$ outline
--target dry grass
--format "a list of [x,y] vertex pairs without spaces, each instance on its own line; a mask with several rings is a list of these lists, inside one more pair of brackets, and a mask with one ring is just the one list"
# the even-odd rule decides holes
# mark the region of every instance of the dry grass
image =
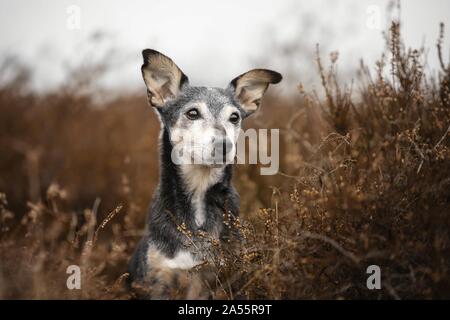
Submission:
[[[400,39],[398,24],[393,23],[388,37],[389,49],[378,62],[374,74],[362,63],[353,95],[351,87],[341,87],[336,76],[337,53],[332,53],[329,69],[318,59],[318,68],[325,94],[323,99],[299,86],[299,97],[277,98],[269,96],[260,115],[250,120],[249,127],[281,128],[281,173],[273,177],[261,176],[256,166],[238,166],[234,180],[242,197],[242,220],[229,222],[238,225],[245,240],[241,245],[221,248],[221,263],[210,265],[215,277],[210,292],[213,298],[333,298],[449,298],[450,214],[450,65],[441,59],[442,30],[438,43],[442,69],[437,80],[424,74],[423,50],[406,50]],[[41,96],[27,89],[27,72],[19,69],[18,75],[0,86],[0,298],[128,298],[133,296],[123,288],[127,262],[143,230],[147,205],[158,178],[157,138],[159,127],[141,95],[125,95],[109,102],[98,103],[88,94],[81,94],[78,86],[69,85]],[[65,270],[70,263],[80,265],[83,272],[82,290],[67,291]],[[366,287],[366,267],[372,264],[380,265],[382,272],[382,290],[369,291]],[[274,117],[270,110],[284,110]]]

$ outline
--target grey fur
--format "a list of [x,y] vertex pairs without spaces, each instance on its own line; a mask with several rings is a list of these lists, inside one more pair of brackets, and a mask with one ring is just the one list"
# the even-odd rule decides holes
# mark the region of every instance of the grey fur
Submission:
[[[231,125],[227,123],[217,124],[218,119],[225,106],[236,109],[242,120],[249,114],[241,105],[235,94],[235,88],[236,78],[226,89],[190,86],[186,76],[181,73],[181,80],[179,84],[179,92],[166,102],[164,106],[156,108],[162,124],[162,133],[160,137],[160,180],[154,194],[149,210],[146,235],[140,241],[129,263],[130,282],[151,283],[158,280],[153,279],[149,280],[149,275],[154,267],[149,251],[151,249],[157,252],[165,259],[173,259],[181,252],[189,252],[197,261],[204,261],[206,257],[201,254],[209,249],[208,243],[201,237],[196,236],[196,232],[201,231],[205,232],[220,240],[228,239],[230,235],[230,229],[224,225],[224,214],[228,214],[232,217],[239,217],[239,196],[231,183],[232,173],[232,163],[213,168],[195,168],[215,175],[200,198],[201,203],[195,202],[195,195],[183,170],[191,170],[176,164],[172,160],[171,155],[173,147],[172,134],[174,130],[189,130],[190,121],[184,119],[187,109],[199,102],[206,105],[213,118],[204,124],[208,126],[219,125]],[[144,58],[143,73],[148,64],[148,55],[158,55],[157,59],[170,59],[155,51],[147,49],[143,51]],[[176,228],[183,223],[193,234],[192,240],[196,248],[189,245],[187,237]],[[196,208],[200,205],[204,210],[204,220],[200,225],[196,219]],[[148,88],[149,100],[158,92],[152,88]],[[167,64],[177,68],[171,60],[163,60]],[[241,121],[235,124],[236,128],[240,127]]]

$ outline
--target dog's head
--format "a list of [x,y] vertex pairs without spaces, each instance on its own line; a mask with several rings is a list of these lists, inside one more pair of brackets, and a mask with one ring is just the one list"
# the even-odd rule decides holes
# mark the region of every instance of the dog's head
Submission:
[[258,109],[262,98],[269,85],[280,82],[282,77],[279,73],[264,69],[257,69],[249,71],[233,79],[227,88],[194,87],[189,85],[188,78],[170,58],[154,50],[146,49],[143,53],[144,63],[141,68],[143,77],[146,84],[149,104],[156,108],[163,126],[167,129],[173,149],[172,160],[182,163],[191,163],[207,165],[221,165],[232,162],[236,153],[236,143],[243,119]]

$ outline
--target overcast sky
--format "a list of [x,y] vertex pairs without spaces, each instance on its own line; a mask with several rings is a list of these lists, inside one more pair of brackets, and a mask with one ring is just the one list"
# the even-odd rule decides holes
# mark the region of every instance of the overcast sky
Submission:
[[[350,76],[362,57],[370,63],[381,53],[384,43],[381,34],[389,17],[386,10],[388,1],[348,0],[301,1],[289,0],[281,1],[255,0],[245,1],[229,0],[225,1],[189,0],[180,1],[156,0],[32,0],[0,0],[0,56],[16,55],[33,67],[33,85],[41,90],[60,84],[64,79],[67,68],[74,67],[82,63],[94,63],[106,57],[111,66],[102,83],[110,87],[128,89],[142,86],[140,69],[142,48],[155,48],[171,57],[189,77],[193,84],[224,86],[235,76],[254,67],[264,67],[273,68],[287,75],[291,80],[308,82],[315,78],[313,55],[316,43],[320,43],[324,58],[331,50],[338,50],[340,71]],[[450,31],[450,0],[408,0],[401,3],[401,13],[404,34],[407,44],[416,47],[424,43],[431,48],[429,55],[429,64],[432,69],[437,67],[435,48],[439,22],[447,22],[446,31]],[[448,58],[450,37],[447,37],[445,57]]]

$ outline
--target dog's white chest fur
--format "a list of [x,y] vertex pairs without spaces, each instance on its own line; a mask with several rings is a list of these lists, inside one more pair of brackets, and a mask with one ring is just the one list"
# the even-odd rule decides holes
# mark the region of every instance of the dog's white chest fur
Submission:
[[198,227],[202,226],[206,219],[205,197],[207,189],[219,181],[222,177],[224,169],[222,168],[216,168],[199,165],[183,165],[181,168],[183,178],[186,186],[191,196],[191,203],[193,207],[195,216],[195,221]]
[[152,266],[158,268],[181,269],[190,269],[194,267],[200,263],[200,261],[196,260],[192,254],[192,253],[186,250],[181,250],[176,253],[171,259],[167,257],[162,253],[154,246],[150,245],[147,252],[147,263]]
[[172,259],[165,258],[163,261],[163,266],[173,269],[177,268],[182,269],[190,269],[194,267],[199,264],[199,261],[195,260],[191,253],[188,251],[184,251],[182,250],[177,253]]

